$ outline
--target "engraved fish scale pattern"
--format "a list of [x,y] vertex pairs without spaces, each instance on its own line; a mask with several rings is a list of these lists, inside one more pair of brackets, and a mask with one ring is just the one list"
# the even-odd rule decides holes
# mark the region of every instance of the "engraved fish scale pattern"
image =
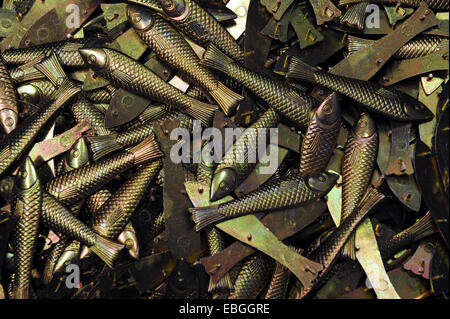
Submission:
[[0,144],[0,154],[5,147],[9,147],[10,151],[9,156],[0,161],[0,175],[21,155],[30,144],[43,126],[61,106],[56,103],[51,103],[48,107],[44,107],[36,112],[31,116],[27,118],[14,130],[8,135],[4,142]]
[[[324,279],[331,268],[335,259],[338,255],[350,236],[364,217],[370,212],[369,208],[375,203],[380,202],[385,196],[378,192],[373,187],[367,195],[367,201],[361,209],[354,210],[328,237],[312,254],[306,256],[307,258],[322,264],[323,269],[315,281],[317,283]],[[307,294],[310,291],[304,291],[303,295]]]
[[314,116],[309,126],[302,147],[300,166],[300,175],[305,176],[312,175],[322,171],[325,169],[333,152],[336,141],[336,139],[340,126],[339,121],[338,121],[330,126],[321,126],[316,116]]
[[[160,78],[150,70],[144,66],[125,56],[114,51],[105,49],[107,53],[110,63],[108,72],[100,72],[104,76],[114,84],[135,93],[160,102],[175,106],[176,107],[183,111],[190,107],[191,98],[185,95],[180,91]],[[113,70],[117,70],[132,77],[132,81],[122,81],[112,74]]]
[[40,218],[42,201],[41,194],[41,189],[38,181],[32,188],[23,192],[18,200],[18,204],[22,206],[22,214],[14,229],[14,234],[15,252],[14,257],[16,268],[15,284],[19,287],[29,286],[31,279],[31,274],[33,255],[36,243]]
[[93,216],[101,207],[111,195],[110,191],[106,189],[101,189],[89,197],[88,197],[85,203],[88,210],[92,215]]
[[231,292],[229,299],[254,299],[268,283],[270,281],[274,268],[274,263],[272,259],[264,258],[262,254],[256,254],[248,259],[243,265],[236,279],[234,286],[234,291]]
[[[345,150],[344,159],[342,170],[343,181],[342,192],[342,220],[349,216],[353,210],[359,203],[364,195],[369,184],[373,171],[377,154],[377,140],[376,136],[372,136],[369,140],[359,140],[353,136],[350,136]],[[352,156],[356,152],[361,156]]]
[[336,257],[355,228],[362,219],[363,216],[365,215],[363,210],[357,210],[343,221],[337,229],[316,249],[312,255],[308,255],[307,257],[321,264],[325,268],[322,270],[322,274],[326,272],[329,268]]
[[205,95],[202,90],[194,85],[191,85],[188,89],[186,93],[189,96],[197,100],[201,101],[205,101],[207,100]]
[[301,92],[297,91],[281,82],[273,80],[260,74],[248,70],[234,63],[228,65],[228,74],[266,102],[271,107],[281,115],[292,121],[302,127],[307,127],[310,117],[310,111],[316,104],[312,98]]
[[[280,119],[276,112],[270,109],[269,109],[248,129],[239,137],[233,145],[232,148],[227,151],[224,157],[217,167],[216,173],[225,168],[232,168],[237,174],[237,180],[236,185],[238,185],[249,175],[256,165],[258,163],[249,163],[249,158],[257,159],[258,149],[258,129],[271,128],[276,127]],[[253,151],[257,153],[253,157],[249,155],[249,151]],[[241,158],[246,158],[241,164],[237,160]],[[269,139],[269,129],[266,132],[266,139]]]
[[305,250],[304,252],[305,256],[309,256],[316,251],[317,248],[333,233],[334,229],[333,228],[326,231],[312,242],[311,242]]
[[17,110],[17,99],[16,95],[15,90],[12,83],[11,78],[7,70],[5,65],[2,60],[0,55],[0,104],[9,104],[13,109]]
[[112,98],[112,94],[106,89],[99,89],[97,90],[93,90],[85,92],[86,97],[91,101],[95,103],[108,103],[110,102]]
[[160,212],[155,218],[151,224],[151,230],[150,228],[151,238],[155,237],[161,233],[164,230],[165,226],[165,221],[163,212]]
[[433,222],[432,221],[430,213],[428,213],[414,224],[410,227],[398,233],[389,240],[385,241],[380,247],[380,252],[383,258],[387,258],[390,257],[403,248],[410,244],[411,242],[416,241],[426,236],[430,235],[435,231]]
[[134,165],[134,155],[125,151],[125,152],[91,165],[69,172],[65,173],[49,182],[45,186],[46,191],[64,204],[67,205],[71,205],[84,199],[88,196],[94,193],[105,184],[117,175]]
[[125,147],[134,145],[142,141],[151,134],[154,130],[154,122],[149,122],[144,124],[143,124],[131,129],[124,132],[119,133],[117,136],[116,141]]
[[197,182],[198,182],[204,185],[209,185],[211,182],[214,171],[214,166],[210,166],[210,167],[207,166],[203,163],[199,163],[197,167],[196,176]]
[[83,120],[88,119],[95,134],[98,135],[104,135],[110,132],[105,128],[104,121],[104,115],[84,97],[79,97],[70,107],[72,113],[77,123],[81,123]]
[[68,236],[81,242],[89,247],[94,245],[96,241],[96,236],[95,232],[84,224],[69,212],[65,207],[49,194],[44,191],[43,194],[43,200],[42,221],[44,225],[57,232]]
[[288,283],[291,273],[288,268],[277,262],[273,276],[266,294],[265,299],[281,299],[285,298]]
[[388,240],[381,245],[379,247],[382,258],[386,258],[390,257],[397,252],[403,247],[409,243],[411,239],[412,235],[411,233],[407,232],[401,232],[393,237],[392,239]]
[[46,80],[39,80],[29,83],[32,85],[36,87],[41,91],[43,96],[48,99],[50,98],[52,94],[56,91],[56,88],[50,81]]
[[421,57],[436,52],[439,48],[441,43],[443,42],[444,38],[433,36],[424,36],[408,42],[397,51],[394,56],[395,57],[406,59]]
[[[25,74],[25,72],[20,68],[14,68],[9,70],[9,75],[12,82],[17,83],[22,82],[22,79]],[[3,80],[3,77],[2,78]]]
[[184,20],[179,21],[173,20],[172,21],[183,33],[196,42],[201,45],[205,45],[212,42],[216,47],[239,63],[244,63],[245,57],[244,52],[231,35],[210,15],[193,1],[190,0],[185,2],[188,6],[189,13]]
[[145,110],[141,113],[141,115],[136,119],[139,120],[140,124],[148,122],[152,122],[163,121],[176,118],[180,114],[179,110],[178,110],[167,105],[162,105],[160,106],[154,107],[150,106]]
[[93,229],[98,230],[100,234],[110,239],[115,239],[123,230],[129,221],[132,214],[141,200],[149,184],[153,179],[162,167],[162,161],[158,158],[157,160],[147,163],[139,167],[134,175],[121,186],[102,206],[93,218]]
[[49,275],[51,275],[53,271],[55,265],[59,259],[59,258],[68,244],[70,243],[70,239],[65,236],[64,236],[54,245],[53,245],[47,259],[44,272],[49,272],[48,276]]
[[[43,276],[51,276],[54,267],[64,250],[71,242],[71,238],[64,234],[60,234],[60,239],[52,248],[49,255],[45,267],[44,272],[50,272]],[[66,172],[72,171],[76,168],[71,167],[67,162],[67,158],[63,158],[58,164],[56,170],[57,174],[55,175],[58,176]],[[75,216],[79,216],[78,215],[83,205],[83,202],[80,202],[70,207],[69,211]],[[88,161],[83,164],[87,165]]]
[[177,117],[180,121],[179,127],[181,128],[185,128],[187,130],[191,133],[193,132],[194,124],[194,119],[187,115],[182,113],[178,113]]
[[322,193],[311,190],[299,175],[292,176],[276,179],[263,185],[256,190],[238,199],[219,205],[218,212],[222,215],[228,217],[233,217],[238,215],[255,213],[261,211],[278,209],[292,207],[320,197]]
[[[209,91],[215,90],[218,84],[213,74],[206,68],[199,64],[199,58],[190,46],[178,32],[160,17],[156,15],[153,15],[155,22],[152,28],[145,32],[138,32],[138,34],[144,42],[146,42],[155,52],[159,56],[164,60],[176,68],[202,87],[206,88]],[[161,44],[161,40],[166,43]]]
[[68,66],[78,66],[80,67],[86,64],[76,48],[81,47],[87,43],[87,40],[83,39],[78,39],[76,40],[58,42],[25,48],[19,49],[10,49],[3,52],[2,55],[7,64],[24,64],[36,58],[40,55],[50,56],[54,52],[58,55],[63,65]]
[[[376,92],[381,88],[373,83],[367,84],[366,82],[353,79],[351,81],[333,75],[328,73],[319,71],[314,73],[315,78],[318,84],[328,87],[336,91],[349,96],[374,111],[394,118],[400,120],[406,120],[408,119],[403,110],[400,98],[393,99],[385,97]],[[393,91],[392,94],[396,94]]]
[[65,159],[62,159],[62,160],[56,163],[55,168],[55,175],[58,176],[65,172]]
[[[443,37],[431,35],[424,35],[411,40],[402,46],[393,56],[393,57],[401,59],[407,59],[421,57],[431,54],[437,51],[439,48],[445,44],[445,38]],[[357,39],[355,43],[353,39],[349,39],[349,53],[351,54],[359,50],[363,49],[372,45],[376,40]],[[350,41],[352,43],[350,46]]]
[[224,235],[220,230],[215,227],[213,227],[207,232],[207,236],[209,251],[211,256],[212,256],[218,253],[225,248],[225,244]]

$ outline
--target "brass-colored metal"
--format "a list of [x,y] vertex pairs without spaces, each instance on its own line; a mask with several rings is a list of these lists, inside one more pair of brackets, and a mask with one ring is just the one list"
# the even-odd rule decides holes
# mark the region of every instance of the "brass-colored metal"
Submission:
[[64,133],[57,136],[52,139],[43,141],[35,144],[31,150],[28,155],[34,163],[37,166],[67,151],[82,137],[83,133],[91,129],[91,127],[88,120],[84,120],[84,121]]
[[390,68],[385,72],[380,82],[382,85],[389,86],[404,80],[420,74],[441,70],[447,70],[449,65],[448,59],[449,53],[447,44],[447,48],[442,49],[432,54],[421,57],[396,61],[393,61]]
[[423,240],[419,245],[415,253],[403,266],[404,269],[412,271],[415,274],[423,277],[426,279],[430,279],[430,271],[431,261],[435,249],[435,245],[434,245],[432,240]]
[[293,11],[291,15],[291,24],[295,31],[297,35],[299,42],[300,48],[304,49],[318,42],[323,41],[324,37],[309,21],[303,13],[300,6],[296,6]]
[[[407,7],[416,7],[414,8],[420,7],[421,3],[423,2],[427,4],[431,9],[442,10],[448,10],[449,6],[448,0],[424,0],[426,1],[418,0],[375,0],[374,3],[393,4],[399,3],[404,5]],[[340,0],[339,3],[340,6],[353,3],[357,3],[365,1],[366,0]]]
[[311,0],[310,2],[313,8],[316,17],[316,21],[317,25],[320,25],[324,23],[332,20],[337,17],[341,16],[342,12],[329,0],[321,0],[317,1]]
[[369,47],[349,56],[332,68],[331,73],[363,80],[368,80],[379,70],[398,49],[416,35],[429,28],[439,24],[439,20],[437,20],[431,10],[429,10],[427,6],[424,2],[408,20],[404,22],[401,26],[384,37]]
[[397,293],[388,276],[384,267],[380,252],[379,251],[373,228],[370,219],[366,218],[356,230],[355,235],[355,244],[357,248],[356,257],[363,268],[376,294],[378,299],[400,299],[400,297]]
[[384,173],[387,175],[393,175],[391,174],[400,175],[410,175],[414,173],[411,157],[410,150],[410,139],[411,123],[400,123],[395,121],[391,121],[390,140],[391,144],[390,151],[390,157],[388,165]]
[[315,279],[318,274],[322,269],[321,265],[307,259],[294,251],[277,239],[275,235],[271,232],[253,215],[247,215],[240,218],[238,222],[234,219],[219,223],[216,227],[245,243],[265,253],[289,269],[301,282],[304,287],[309,287]]
[[201,45],[205,45],[212,43],[229,56],[242,64],[245,56],[244,52],[229,33],[211,16],[204,10],[193,0],[174,0],[166,1],[158,0],[168,19],[172,22],[174,26],[190,38],[195,42]]
[[304,297],[311,293],[313,290],[324,277],[330,269],[330,268],[337,258],[339,253],[349,237],[364,217],[379,204],[385,199],[385,196],[373,188],[369,188],[359,207],[353,211],[327,239],[308,257],[322,264],[324,268],[322,272],[319,275],[314,285],[303,290],[300,297]]
[[172,255],[175,259],[182,258],[192,261],[196,260],[199,256],[201,252],[200,239],[200,235],[196,233],[186,211],[191,205],[184,189],[184,178],[183,167],[172,162],[170,158],[170,152],[172,147],[177,141],[171,140],[166,132],[170,132],[174,128],[179,127],[180,122],[178,119],[164,122],[154,130],[161,144],[161,149],[165,156],[163,160],[163,164],[165,172],[170,172],[170,174],[164,176],[164,215],[166,228],[168,239],[168,245]]
[[432,154],[430,149],[420,140],[418,140],[415,145],[414,156],[415,175],[418,186],[422,193],[423,198],[444,241],[448,248],[449,240],[449,229],[448,225],[449,221],[449,216],[448,199],[444,192],[444,188],[440,179],[436,161]]
[[[325,210],[327,205],[322,201],[316,201],[300,207],[273,212],[263,217],[261,221],[278,239],[283,240],[298,232],[310,224],[320,216]],[[246,257],[255,252],[255,249],[241,242],[236,241],[221,252],[213,256],[201,258],[200,261],[205,267],[207,272],[212,276],[211,279],[216,282],[235,265]],[[222,265],[217,269],[218,264]]]

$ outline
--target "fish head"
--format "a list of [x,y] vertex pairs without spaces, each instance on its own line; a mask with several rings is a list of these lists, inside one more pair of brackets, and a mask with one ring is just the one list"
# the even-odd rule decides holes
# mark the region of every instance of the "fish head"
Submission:
[[44,97],[42,92],[40,88],[35,85],[31,84],[26,84],[18,87],[17,90],[19,98],[21,101],[34,105],[38,105],[43,101]]
[[337,181],[339,177],[337,174],[330,172],[323,172],[307,177],[307,183],[310,188],[318,192],[326,194],[327,193],[333,188]]
[[185,0],[158,0],[165,14],[172,18],[178,18],[183,15],[186,11],[187,6]]
[[120,234],[118,238],[118,242],[122,243],[125,246],[129,253],[132,258],[137,259],[139,258],[139,248],[138,241],[136,233],[132,227],[131,225],[126,227],[129,229],[126,229]]
[[353,129],[353,133],[359,138],[368,138],[372,136],[376,133],[376,126],[374,121],[371,116],[367,113],[362,113],[358,119]]
[[430,110],[422,103],[406,94],[402,95],[403,110],[410,121],[429,121],[433,119],[434,115],[431,110]]
[[93,70],[98,71],[103,69],[108,66],[108,59],[107,54],[104,49],[100,48],[82,48],[78,50],[80,54],[85,61]]
[[84,137],[81,137],[72,147],[66,154],[66,161],[69,166],[74,169],[77,169],[83,167],[89,163],[89,156],[88,147],[87,145]]
[[18,113],[10,108],[5,107],[4,109],[2,105],[0,105],[0,123],[2,123],[6,134],[8,134],[16,128],[18,121]]
[[153,14],[150,10],[144,9],[140,7],[132,5],[128,5],[127,10],[128,19],[133,28],[139,31],[145,31],[149,29],[154,25],[155,19]]
[[323,124],[330,125],[334,123],[339,119],[340,119],[340,109],[339,102],[337,97],[337,93],[333,93],[326,98],[319,107],[316,112],[316,114],[318,118]]
[[79,258],[81,259],[79,260],[84,259],[91,258],[93,254],[91,250],[90,250],[88,246],[84,246],[84,244],[81,248]]
[[17,188],[23,190],[30,189],[36,183],[38,179],[36,170],[34,165],[33,162],[30,157],[27,157],[19,169],[19,170],[17,174],[15,184]]
[[65,272],[67,266],[71,264],[77,264],[79,260],[79,253],[80,253],[79,249],[74,249],[69,246],[69,247],[65,249],[59,258],[55,265],[53,270],[53,274],[64,272]]
[[212,202],[216,201],[230,194],[235,189],[236,179],[237,178],[236,173],[233,169],[226,168],[219,171],[218,173],[214,174],[211,186],[211,190],[210,197]]

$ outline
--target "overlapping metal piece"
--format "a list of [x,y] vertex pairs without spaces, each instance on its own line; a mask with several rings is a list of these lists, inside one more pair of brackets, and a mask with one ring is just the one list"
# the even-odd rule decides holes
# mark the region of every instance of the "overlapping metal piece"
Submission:
[[[111,1],[89,0],[2,1],[0,21],[0,299],[46,298],[235,299],[239,298],[334,299],[448,299],[449,213],[449,35],[448,0],[421,1],[405,0],[135,0]],[[75,276],[79,286],[67,284]]]

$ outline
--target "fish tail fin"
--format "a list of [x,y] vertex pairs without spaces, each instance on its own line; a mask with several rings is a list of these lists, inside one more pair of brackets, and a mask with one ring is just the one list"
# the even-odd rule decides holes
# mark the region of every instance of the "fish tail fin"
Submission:
[[120,150],[123,146],[117,142],[117,133],[113,133],[113,134],[97,136],[88,136],[87,138],[90,145],[91,153],[92,151],[94,161],[97,161],[103,157],[116,151]]
[[229,273],[225,273],[222,278],[220,278],[215,284],[212,280],[212,277],[210,280],[208,290],[210,292],[217,291],[221,290],[221,291],[225,290],[230,291],[233,289],[233,285]]
[[15,287],[13,294],[13,299],[29,299],[30,297],[30,288],[29,286],[26,286],[22,287]]
[[287,75],[286,73],[286,78],[292,78],[297,80],[306,81],[312,83],[316,83],[316,81],[314,75],[317,70],[317,69],[311,66],[306,63],[295,57],[291,57],[289,65]]
[[46,56],[42,54],[28,62],[18,67],[22,72],[22,76],[20,77],[20,81],[22,82],[29,81],[46,78],[46,77],[42,72],[35,68],[36,64],[41,62],[45,57]]
[[192,220],[194,221],[195,225],[195,230],[198,232],[210,225],[224,219],[224,216],[218,212],[218,206],[210,206],[208,207],[204,207],[190,208],[188,209],[192,216]]
[[219,105],[227,116],[230,116],[235,110],[240,101],[244,100],[244,97],[236,93],[219,81],[216,89],[209,92],[214,99]]
[[200,64],[207,67],[227,74],[228,70],[228,65],[235,62],[229,57],[212,44],[210,44],[205,52],[204,52],[202,60],[201,59]]
[[355,243],[355,233],[351,234],[349,238],[345,244],[342,250],[342,255],[352,260],[355,260],[356,258]]
[[340,23],[347,26],[361,30],[363,30],[365,25],[366,7],[367,9],[368,3],[369,2],[363,2],[359,1],[359,3],[357,3],[349,7],[349,8],[340,18]]
[[348,51],[349,55],[368,47],[373,44],[373,40],[370,40],[357,37],[350,35],[348,37]]
[[160,150],[158,142],[156,141],[154,133],[152,133],[145,139],[139,144],[133,147],[128,150],[129,152],[134,154],[135,158],[135,164],[137,165],[148,161],[156,158],[164,156],[163,152]]
[[47,58],[43,59],[41,62],[37,63],[34,67],[45,75],[52,83],[56,87],[60,87],[63,83],[67,76],[62,67],[61,63],[57,54],[53,53],[52,55]]
[[124,245],[114,242],[100,236],[101,235],[96,235],[96,242],[94,246],[89,247],[91,251],[101,258],[110,268],[113,268],[114,264],[120,253],[124,247]]
[[191,108],[186,109],[186,113],[190,116],[196,119],[201,121],[204,126],[209,127],[213,120],[215,113],[217,109],[217,106],[195,100],[191,103]]
[[416,241],[433,234],[437,231],[434,226],[430,212],[427,212],[422,218],[413,225],[407,229],[407,230],[413,234],[413,240]]
[[81,90],[75,83],[68,79],[65,79],[56,91],[54,91],[51,97],[51,100],[54,100],[54,103],[59,106],[63,105],[71,99],[74,95],[78,94]]

